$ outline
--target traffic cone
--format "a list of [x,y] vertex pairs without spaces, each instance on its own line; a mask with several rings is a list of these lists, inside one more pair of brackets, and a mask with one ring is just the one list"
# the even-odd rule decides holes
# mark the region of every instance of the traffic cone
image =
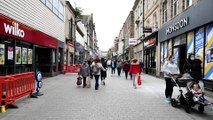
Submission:
[[2,113],[6,112],[6,106],[4,105],[1,106],[1,111]]

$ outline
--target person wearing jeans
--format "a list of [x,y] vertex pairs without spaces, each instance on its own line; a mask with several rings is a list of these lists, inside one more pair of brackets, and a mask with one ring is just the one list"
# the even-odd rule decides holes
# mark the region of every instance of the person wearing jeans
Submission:
[[140,75],[141,71],[140,66],[137,62],[137,59],[133,59],[131,64],[130,67],[129,74],[133,75],[132,76],[133,84],[133,86],[136,90],[137,86],[136,83],[137,79],[137,76]]
[[166,84],[165,92],[166,102],[169,103],[171,102],[171,99],[173,91],[173,87],[171,79],[171,75],[176,75],[180,74],[179,68],[178,67],[174,60],[174,58],[171,54],[168,58],[168,61],[165,62],[163,66],[163,69],[162,69],[164,73],[164,76]]
[[[92,64],[91,65],[92,71],[95,78],[95,90],[98,90],[99,86],[99,79],[101,72],[101,70],[106,71],[106,69],[104,69],[101,63],[99,58],[96,58]],[[94,69],[92,68],[97,67],[97,71],[93,71]]]

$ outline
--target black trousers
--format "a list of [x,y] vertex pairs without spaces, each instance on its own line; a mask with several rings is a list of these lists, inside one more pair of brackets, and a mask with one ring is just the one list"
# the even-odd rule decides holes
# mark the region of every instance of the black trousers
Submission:
[[128,70],[125,70],[125,76],[127,80],[128,74]]
[[117,68],[118,76],[120,76],[121,72],[121,68]]
[[165,97],[167,98],[171,98],[173,93],[173,86],[171,80],[171,78],[165,78],[166,85],[165,92]]
[[88,77],[83,77],[83,87],[87,86],[86,85],[86,78]]
[[115,68],[111,68],[111,74],[115,74]]
[[95,79],[95,89],[98,89],[99,87],[99,76],[101,75],[94,75]]

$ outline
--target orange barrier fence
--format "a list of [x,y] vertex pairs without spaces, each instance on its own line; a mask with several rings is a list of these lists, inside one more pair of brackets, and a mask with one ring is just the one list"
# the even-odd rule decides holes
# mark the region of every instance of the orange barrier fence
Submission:
[[80,64],[64,64],[63,63],[62,68],[63,73],[78,73],[80,70]]
[[29,73],[15,74],[16,75],[2,76],[0,78],[0,98],[1,106],[4,105],[8,106],[6,105],[12,104],[18,99],[27,95],[28,95],[32,94],[35,89],[35,77],[33,72],[27,72]]

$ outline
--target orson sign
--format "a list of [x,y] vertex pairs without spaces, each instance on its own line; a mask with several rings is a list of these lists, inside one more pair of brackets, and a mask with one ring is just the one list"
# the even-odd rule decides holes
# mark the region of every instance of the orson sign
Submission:
[[183,28],[189,24],[189,18],[187,17],[185,18],[184,18],[173,24],[168,28],[167,27],[166,33],[167,35],[179,30],[182,28]]

